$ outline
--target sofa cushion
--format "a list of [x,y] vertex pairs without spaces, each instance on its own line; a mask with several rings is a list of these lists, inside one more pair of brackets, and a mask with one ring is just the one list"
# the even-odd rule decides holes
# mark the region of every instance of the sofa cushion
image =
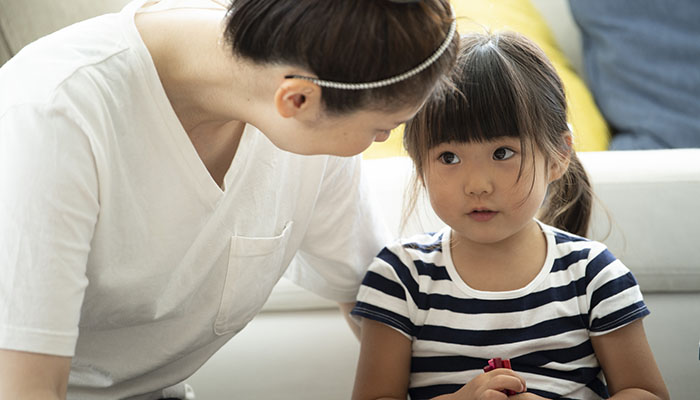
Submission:
[[27,44],[39,38],[78,21],[102,14],[118,11],[130,0],[73,0],[68,3],[64,1],[20,0],[0,0],[0,52],[0,66]]
[[2,31],[0,28],[0,66],[12,56],[12,53],[11,53],[7,44],[4,39],[4,36],[2,36]]
[[[541,47],[557,70],[563,82],[567,93],[569,106],[569,118],[577,134],[576,147],[578,151],[598,151],[607,149],[609,137],[608,128],[584,82],[574,69],[560,48],[547,22],[529,0],[453,0],[452,3],[458,19],[458,32],[478,31],[506,29],[517,31],[529,37]],[[387,142],[373,144],[365,153],[366,159],[405,155],[402,146],[402,127],[398,127]],[[575,26],[570,27],[575,30]]]
[[678,0],[671,3],[653,0],[570,0],[571,11],[581,29],[584,49],[584,60],[587,82],[594,94],[598,104],[614,132],[611,149],[644,149],[700,147],[700,120],[697,115],[700,104],[700,74],[698,66],[700,50],[700,3],[696,0]]

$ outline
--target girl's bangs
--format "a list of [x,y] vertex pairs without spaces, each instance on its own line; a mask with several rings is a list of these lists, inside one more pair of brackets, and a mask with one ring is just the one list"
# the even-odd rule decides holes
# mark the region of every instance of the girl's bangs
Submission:
[[429,103],[434,106],[426,109],[426,121],[440,121],[442,127],[433,127],[430,137],[429,148],[448,142],[480,142],[489,141],[501,137],[519,137],[522,131],[518,117],[524,111],[519,106],[517,88],[521,86],[506,63],[497,54],[479,55],[472,54],[486,51],[478,49],[466,55],[478,57],[470,62],[464,64],[469,68],[455,72],[463,77],[458,85],[447,82],[435,92],[436,100]]

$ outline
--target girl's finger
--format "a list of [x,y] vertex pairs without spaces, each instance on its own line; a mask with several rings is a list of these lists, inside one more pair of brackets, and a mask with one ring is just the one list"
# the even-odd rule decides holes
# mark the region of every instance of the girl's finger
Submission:
[[524,392],[526,389],[526,384],[524,379],[519,375],[511,370],[503,369],[496,369],[487,373],[494,375],[489,380],[487,388],[501,391],[508,390],[518,393]]

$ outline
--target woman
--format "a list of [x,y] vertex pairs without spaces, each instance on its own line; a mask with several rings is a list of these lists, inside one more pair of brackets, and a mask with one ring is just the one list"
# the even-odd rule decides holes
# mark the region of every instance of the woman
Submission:
[[294,258],[287,275],[302,286],[341,303],[352,303],[365,266],[387,237],[375,221],[360,172],[359,158],[354,156],[375,141],[386,140],[389,131],[415,114],[440,75],[451,67],[456,51],[453,19],[447,1],[235,0],[229,9],[210,1],[133,1],[121,13],[103,16],[68,27],[28,46],[0,70],[0,272],[0,396],[11,398],[158,398],[172,395],[169,387],[183,381],[254,316]]

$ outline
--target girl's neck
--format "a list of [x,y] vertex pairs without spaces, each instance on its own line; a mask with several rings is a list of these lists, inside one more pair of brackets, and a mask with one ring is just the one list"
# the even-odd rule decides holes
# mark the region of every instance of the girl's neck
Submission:
[[452,260],[457,271],[464,282],[473,289],[485,291],[507,291],[519,289],[526,286],[539,274],[546,259],[547,251],[547,244],[546,239],[538,223],[534,220],[519,232],[504,240],[494,243],[480,243],[472,242],[460,237],[455,237],[454,231],[451,240],[451,248]]

